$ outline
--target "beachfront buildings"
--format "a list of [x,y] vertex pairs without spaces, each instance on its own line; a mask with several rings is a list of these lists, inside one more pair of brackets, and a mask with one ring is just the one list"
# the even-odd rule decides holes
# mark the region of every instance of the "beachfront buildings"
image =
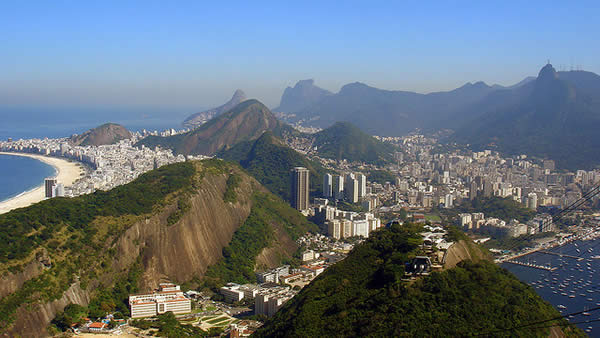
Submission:
[[148,294],[130,295],[129,298],[129,302],[131,314],[131,318],[136,318],[151,317],[171,311],[175,314],[183,314],[191,312],[191,300],[185,297],[179,286],[169,283],[161,283],[158,290]]

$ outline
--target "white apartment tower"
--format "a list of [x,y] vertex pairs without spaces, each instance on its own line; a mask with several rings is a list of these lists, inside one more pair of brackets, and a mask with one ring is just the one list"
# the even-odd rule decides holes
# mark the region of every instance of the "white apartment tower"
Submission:
[[366,176],[363,174],[358,174],[356,177],[358,181],[358,197],[361,198],[365,196],[366,194],[366,182],[367,184]]
[[328,173],[324,175],[323,180],[323,197],[328,198],[334,197],[333,196],[333,176]]
[[344,177],[340,175],[341,176],[336,176],[335,196],[335,200],[336,199],[340,200],[344,198]]

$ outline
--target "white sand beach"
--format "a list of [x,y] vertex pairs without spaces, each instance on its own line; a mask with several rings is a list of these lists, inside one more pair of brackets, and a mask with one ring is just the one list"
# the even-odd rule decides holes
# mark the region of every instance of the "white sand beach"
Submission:
[[[21,156],[33,158],[41,161],[54,167],[58,171],[56,176],[58,183],[62,183],[66,187],[72,185],[81,175],[84,170],[81,164],[64,159],[33,154],[5,152],[0,152],[1,155]],[[14,209],[28,206],[43,200],[44,198],[44,182],[42,181],[39,186],[29,191],[23,193],[0,203],[0,215]]]

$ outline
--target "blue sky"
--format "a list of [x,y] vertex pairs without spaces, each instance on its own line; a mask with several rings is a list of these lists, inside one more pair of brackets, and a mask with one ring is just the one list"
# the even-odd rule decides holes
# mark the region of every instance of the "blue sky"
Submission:
[[427,92],[452,89],[470,81],[482,80],[488,83],[513,84],[530,75],[535,75],[549,58],[558,70],[578,66],[600,74],[600,19],[599,1],[513,1],[433,2],[424,5],[417,1],[378,2],[280,1],[273,2],[197,1],[5,1],[0,4],[0,34],[2,47],[0,54],[0,112],[22,107],[118,109],[124,111],[190,112],[223,103],[237,87],[271,107],[277,106],[284,88],[301,79],[314,78],[319,86],[336,92],[345,83],[360,81],[379,88]]

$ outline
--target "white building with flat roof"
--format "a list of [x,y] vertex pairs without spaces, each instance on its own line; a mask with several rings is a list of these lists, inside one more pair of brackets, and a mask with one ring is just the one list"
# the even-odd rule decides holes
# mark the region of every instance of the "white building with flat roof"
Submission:
[[136,318],[151,317],[171,311],[175,314],[191,313],[191,300],[185,297],[178,285],[167,283],[162,283],[158,290],[148,294],[130,295],[129,298],[129,302],[131,313],[131,318]]

